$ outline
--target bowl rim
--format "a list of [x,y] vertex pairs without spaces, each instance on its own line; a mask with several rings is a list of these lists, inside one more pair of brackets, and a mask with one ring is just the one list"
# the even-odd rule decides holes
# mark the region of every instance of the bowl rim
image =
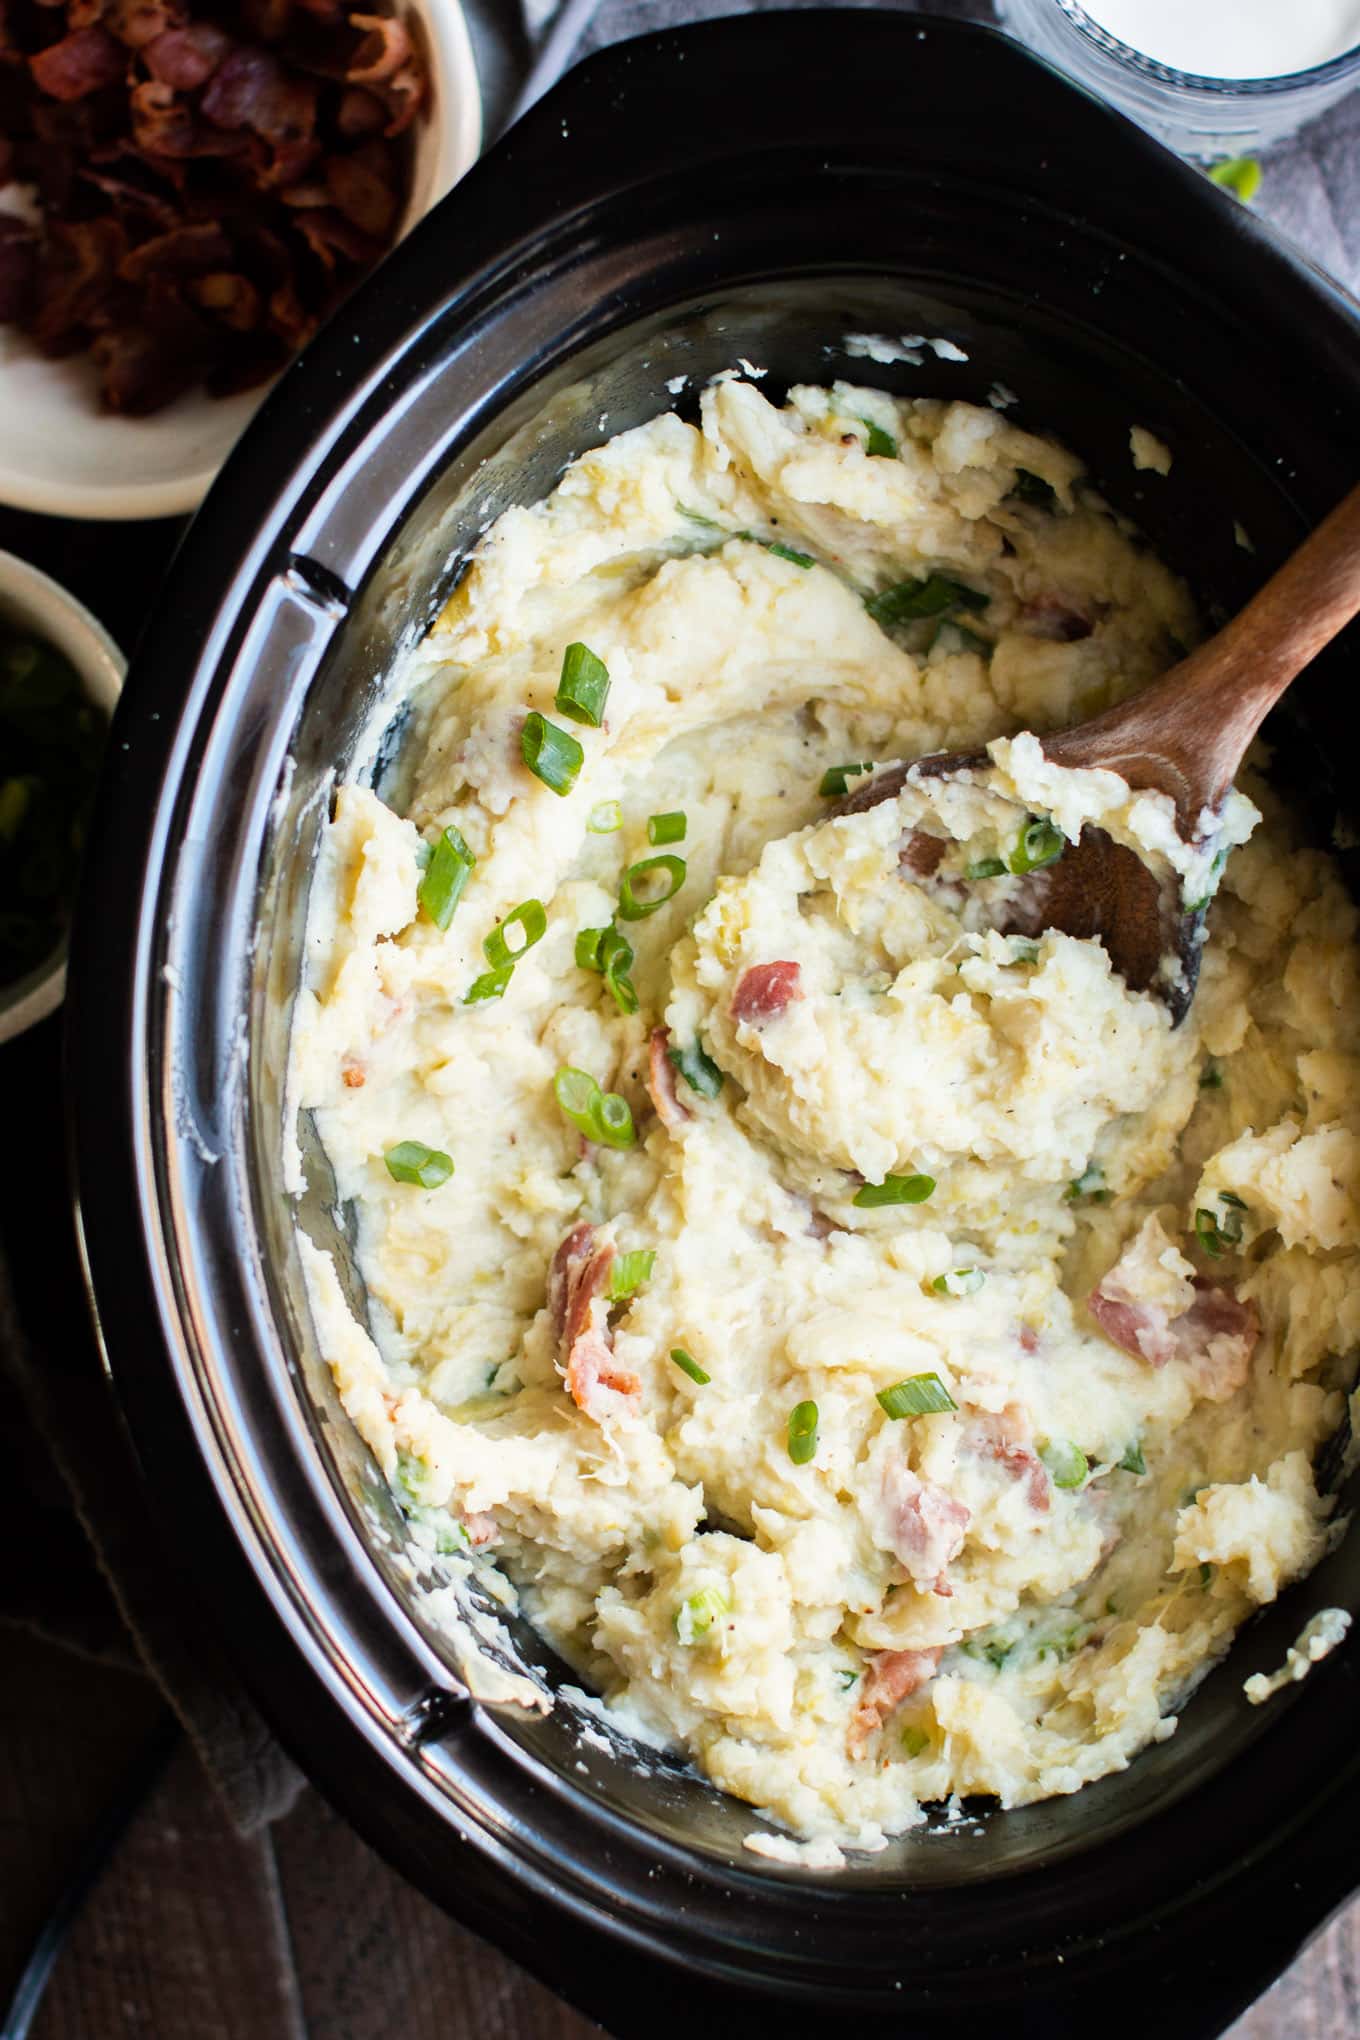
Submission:
[[[31,629],[72,662],[87,697],[112,720],[127,670],[127,661],[115,640],[94,614],[56,580],[16,555],[0,549],[0,623]],[[0,1043],[13,1039],[54,1011],[63,1001],[67,968],[67,940],[63,938],[50,958],[0,994]]]
[[[414,1880],[597,2018],[616,2024],[632,1988],[632,2019],[670,1981],[726,2035],[745,2029],[751,2007],[802,1991],[820,1952],[806,1933],[799,1978],[744,1925],[799,1902],[831,1935],[853,1899],[811,1871],[705,1867],[663,1891],[614,1866],[629,1850],[596,1805],[561,1856],[549,1856],[542,1787],[495,1739],[453,1738],[467,1700],[446,1667],[431,1685],[428,1648],[364,1545],[360,1575],[349,1574],[360,1541],[309,1459],[285,1498],[269,1470],[294,1442],[243,1416],[241,1394],[266,1396],[289,1424],[292,1357],[261,1341],[251,1304],[230,1315],[256,1273],[229,1243],[210,1242],[206,1284],[180,1251],[238,1196],[244,1105],[210,1089],[230,1066],[200,1037],[240,1010],[219,971],[180,973],[187,914],[209,927],[208,871],[192,828],[234,763],[224,724],[261,702],[257,635],[267,589],[289,587],[318,638],[333,630],[372,564],[390,497],[413,505],[430,481],[427,470],[382,475],[348,527],[336,506],[360,469],[377,410],[395,414],[427,372],[417,341],[520,262],[557,252],[526,180],[551,191],[555,227],[586,199],[614,199],[636,171],[598,143],[589,168],[543,180],[565,126],[584,134],[599,103],[653,106],[668,80],[720,72],[736,51],[765,75],[772,18],[744,16],[641,37],[593,56],[522,121],[447,216],[447,240],[433,222],[368,302],[367,381],[337,388],[340,336],[324,336],[298,375],[306,411],[280,406],[250,434],[183,552],[148,637],[128,722],[148,739],[101,807],[98,829],[125,854],[96,871],[98,911],[78,918],[76,979],[82,998],[107,1006],[108,1041],[99,1067],[82,1056],[68,1015],[70,1094],[83,1256],[93,1293],[118,1304],[102,1325],[107,1364],[166,1525],[182,1543],[192,1524],[195,1572],[242,1675],[283,1737],[357,1826]],[[1209,1977],[1162,2004],[1168,2040],[1206,2040],[1278,1972],[1355,1884],[1351,1820],[1360,1790],[1360,1756],[1347,1753],[1340,1773],[1286,1811],[1231,1805],[1232,1821],[1258,1824],[1238,1856],[1219,1851],[1207,1876],[1168,1855],[1165,1877],[1133,1919],[1084,1942],[1046,1913],[1025,1956],[1033,1971],[1026,2030],[1040,2031],[1040,2004],[1074,2003],[1096,1964],[1149,1959],[1180,1931],[1181,1978]],[[914,37],[985,58],[1041,136],[1023,165],[1028,200],[1049,174],[1051,115],[1119,131],[1141,209],[1151,187],[1221,245],[1205,274],[1233,271],[1232,299],[1269,300],[1286,282],[1310,299],[1317,374],[1357,392],[1355,311],[1278,238],[1142,133],[994,31],[928,15],[822,8],[772,16],[788,42],[789,122],[806,109],[831,32],[840,63],[851,41],[870,75]],[[253,758],[252,812],[263,814],[284,771],[292,725],[281,707]],[[948,2040],[959,2013],[921,1987],[894,2000],[876,1984],[875,2009],[920,2010],[919,2031]],[[495,255],[491,196],[507,171],[520,176],[516,238]],[[670,1875],[678,1848],[633,1823],[632,1843],[653,1851],[646,1877]],[[1135,1992],[1106,2008],[1119,2039],[1141,2030],[1146,2011]],[[1246,1890],[1270,1902],[1246,1938],[1223,1919]],[[452,1803],[432,1751],[446,1727],[464,1796]],[[1331,1690],[1320,1683],[1289,1696],[1298,1721],[1316,1723]],[[990,1946],[969,1963],[989,1990],[997,1973]],[[1309,1878],[1287,1851],[1308,1823]],[[679,2031],[679,2005],[652,2017],[661,2032]],[[210,1288],[231,1265],[242,1272],[224,1299]],[[1086,1997],[1078,2021],[1042,2029],[1074,2035],[1090,2021]],[[148,710],[174,705],[166,725],[148,728]],[[1336,1652],[1331,1676],[1347,1676],[1349,1655]],[[987,1895],[1022,1881],[1006,1872]]]
[[[433,109],[417,132],[413,161],[413,196],[394,242],[394,249],[478,158],[482,146],[483,126],[480,84],[462,0],[404,0],[416,15],[429,51],[436,90]],[[100,521],[146,520],[190,513],[199,506],[231,450],[229,445],[218,458],[193,463],[184,473],[153,481],[94,481],[66,484],[8,465],[0,448],[0,502],[23,511]],[[242,414],[237,436],[248,427],[259,405],[293,365],[291,361],[274,381],[236,398],[210,399],[197,389],[180,398],[187,419],[202,415],[203,406],[240,406]],[[80,423],[72,406],[72,430]],[[343,303],[331,317],[344,317]],[[0,363],[0,388],[3,392],[4,366]]]

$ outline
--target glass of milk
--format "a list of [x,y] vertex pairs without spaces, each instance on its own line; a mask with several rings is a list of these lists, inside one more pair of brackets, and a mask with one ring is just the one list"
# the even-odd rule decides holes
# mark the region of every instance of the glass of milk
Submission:
[[1251,152],[1284,136],[1360,83],[1360,0],[1079,0],[997,0],[1004,27],[1046,59],[1186,155],[1209,159]]

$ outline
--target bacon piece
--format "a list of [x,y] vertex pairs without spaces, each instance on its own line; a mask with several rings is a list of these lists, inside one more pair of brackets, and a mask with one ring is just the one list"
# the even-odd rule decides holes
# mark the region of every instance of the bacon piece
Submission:
[[918,1587],[948,1591],[943,1580],[946,1568],[962,1549],[971,1512],[944,1489],[917,1476],[902,1460],[894,1458],[885,1463],[881,1482],[882,1524],[886,1543]]
[[899,865],[905,877],[926,878],[933,876],[949,847],[949,839],[935,836],[921,829],[912,829],[906,836],[899,852]]
[[758,1027],[782,1014],[792,1002],[802,998],[801,967],[796,961],[781,960],[765,964],[758,964],[747,969],[738,982],[731,1003],[731,1014],[734,1021],[745,1022]]
[[176,96],[172,87],[158,80],[147,80],[135,87],[129,98],[133,138],[139,150],[148,157],[188,158],[196,152],[198,132],[191,107]]
[[1255,1302],[1240,1300],[1230,1286],[1199,1275],[1193,1278],[1193,1299],[1185,1310],[1174,1315],[1167,1306],[1141,1298],[1134,1287],[1141,1233],[1087,1297],[1087,1308],[1108,1339],[1121,1350],[1158,1369],[1174,1359],[1188,1363],[1201,1396],[1211,1401],[1224,1401],[1244,1383],[1261,1329]]
[[182,25],[187,17],[187,9],[176,0],[109,0],[103,15],[108,27],[127,46],[136,49],[144,48],[170,28]]
[[499,1525],[494,1515],[486,1512],[465,1512],[461,1519],[470,1544],[474,1548],[480,1548],[495,1541],[499,1533]]
[[614,1359],[605,1292],[616,1251],[611,1241],[599,1246],[595,1227],[582,1222],[565,1237],[555,1253],[549,1274],[548,1305],[557,1334],[567,1390],[582,1412],[600,1424],[632,1410],[640,1399],[641,1383],[637,1376],[619,1366]]
[[979,1449],[987,1456],[999,1462],[1014,1479],[1026,1481],[1029,1504],[1038,1513],[1048,1512],[1050,1505],[1050,1483],[1048,1473],[1033,1446],[1033,1429],[1028,1413],[1019,1404],[1008,1404],[1001,1412],[981,1414],[972,1429]]
[[1055,595],[1046,595],[1021,605],[1020,620],[1028,634],[1055,642],[1068,643],[1083,640],[1091,636],[1094,626],[1090,617]]
[[371,263],[380,251],[376,241],[364,234],[340,213],[328,207],[301,210],[296,217],[299,230],[315,254],[328,270],[334,270],[337,256],[348,262],[363,264]]
[[341,93],[336,115],[336,122],[340,133],[347,138],[355,139],[376,134],[382,130],[388,118],[388,111],[382,100],[360,87],[350,86]]
[[692,1117],[690,1110],[679,1098],[676,1087],[676,1072],[667,1055],[669,1040],[668,1030],[663,1026],[657,1026],[650,1033],[647,1090],[658,1116],[667,1128],[672,1130]]
[[38,239],[33,230],[15,216],[0,212],[0,322],[19,321],[28,318],[35,298],[38,268]]
[[120,224],[108,218],[71,223],[52,222],[49,226],[39,273],[37,306],[30,329],[39,346],[50,354],[60,354],[79,342],[82,328],[97,315],[115,286],[118,266],[126,250],[126,236]]
[[350,13],[349,25],[363,36],[345,74],[349,83],[361,85],[377,84],[390,80],[412,60],[414,52],[409,33],[397,17]]
[[186,292],[193,303],[234,331],[245,332],[253,330],[259,323],[261,308],[259,292],[248,278],[230,271],[214,271],[187,282]]
[[325,183],[331,201],[348,220],[363,233],[379,239],[390,233],[396,219],[397,197],[391,181],[391,159],[387,150],[380,145],[369,144],[349,154],[332,156],[325,164]]
[[362,1088],[367,1080],[364,1065],[347,1057],[341,1064],[341,1074],[344,1085],[349,1088]]
[[861,1757],[871,1737],[901,1702],[922,1688],[934,1676],[942,1651],[935,1648],[924,1650],[882,1651],[870,1659],[862,1681],[860,1694],[851,1716],[847,1734],[847,1751],[853,1760]]
[[230,37],[211,23],[202,21],[166,29],[145,46],[142,57],[153,78],[177,90],[194,90],[206,84],[232,48]]
[[155,279],[173,282],[226,267],[232,260],[231,245],[216,222],[204,221],[175,227],[167,233],[143,242],[123,257],[118,272],[125,281],[143,285]]
[[127,60],[125,51],[105,27],[97,23],[74,31],[29,58],[29,68],[39,89],[53,98],[63,101],[80,99],[115,83],[123,76]]

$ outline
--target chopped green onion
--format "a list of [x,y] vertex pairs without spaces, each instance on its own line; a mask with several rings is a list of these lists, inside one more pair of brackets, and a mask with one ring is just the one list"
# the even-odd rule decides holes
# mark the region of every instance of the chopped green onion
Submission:
[[819,1417],[816,1403],[810,1400],[798,1403],[790,1413],[788,1420],[787,1435],[788,1454],[793,1463],[801,1465],[811,1462],[817,1449]]
[[[514,908],[484,940],[483,949],[487,960],[494,970],[509,968],[542,938],[547,926],[547,915],[540,901],[531,899]],[[507,940],[507,930],[518,927],[525,939],[513,950]]]
[[724,1083],[724,1073],[705,1051],[698,1038],[688,1047],[667,1049],[667,1058],[696,1094],[709,1099],[717,1097]]
[[641,1249],[630,1251],[618,1257],[611,1268],[607,1294],[610,1303],[628,1300],[650,1278],[656,1259],[655,1250]]
[[474,980],[465,997],[464,1003],[478,1003],[496,1000],[502,997],[513,975],[513,965],[505,965],[485,973]]
[[1075,1621],[1067,1627],[1052,1634],[1039,1645],[1037,1652],[1038,1659],[1053,1658],[1064,1660],[1072,1655],[1080,1647],[1088,1632],[1087,1626],[1080,1621]]
[[1067,846],[1067,840],[1049,818],[1030,816],[1020,831],[1007,863],[1011,874],[1020,875],[1049,866],[1060,858]]
[[907,1757],[913,1759],[921,1754],[929,1746],[930,1738],[926,1731],[915,1725],[908,1725],[901,1733],[901,1745]]
[[1039,1445],[1039,1456],[1049,1473],[1054,1486],[1065,1489],[1081,1488],[1085,1483],[1089,1473],[1089,1463],[1084,1452],[1069,1440],[1050,1440]]
[[975,1294],[983,1287],[986,1279],[983,1271],[975,1268],[964,1268],[940,1274],[931,1281],[930,1288],[936,1295],[957,1298]]
[[767,549],[770,555],[805,570],[812,568],[816,563],[813,557],[805,553],[798,551],[778,542],[768,544]]
[[1207,172],[1208,178],[1222,188],[1229,191],[1244,204],[1250,204],[1259,191],[1262,181],[1262,171],[1259,162],[1254,157],[1243,155],[1225,159],[1211,166]]
[[425,1467],[424,1462],[404,1448],[398,1448],[396,1455],[395,1482],[407,1499],[418,1503],[421,1499]]
[[846,1667],[837,1668],[836,1674],[842,1691],[848,1691],[858,1682],[860,1674],[857,1670]]
[[389,1174],[394,1181],[432,1190],[447,1182],[454,1172],[454,1163],[447,1153],[429,1147],[420,1141],[405,1140],[385,1151],[384,1159]]
[[607,927],[581,929],[577,934],[575,944],[575,961],[579,967],[601,973],[604,967],[601,955],[602,940],[611,932]]
[[872,457],[897,457],[899,449],[896,439],[882,427],[866,417],[861,417],[860,421],[867,428],[867,437],[865,443],[865,453]]
[[715,531],[722,531],[726,529],[719,522],[696,510],[677,504],[680,514],[690,521],[702,527]]
[[730,1611],[732,1603],[728,1594],[721,1588],[710,1586],[701,1589],[687,1598],[677,1610],[674,1617],[674,1625],[678,1641],[683,1645],[689,1646],[702,1639],[711,1629],[716,1619]]
[[947,650],[953,649],[973,652],[985,658],[989,658],[994,648],[988,639],[957,618],[946,616],[938,622],[930,640],[928,650],[933,651],[938,645]]
[[936,1186],[935,1179],[925,1174],[888,1175],[878,1185],[864,1184],[853,1199],[854,1206],[866,1209],[892,1205],[922,1203],[930,1197]]
[[582,642],[574,642],[565,649],[555,701],[557,710],[574,721],[598,728],[602,725],[610,684],[608,671],[603,661]]
[[1210,1209],[1200,1208],[1195,1211],[1194,1225],[1197,1238],[1203,1250],[1213,1258],[1220,1258],[1225,1252],[1239,1246],[1243,1236],[1243,1215],[1248,1208],[1243,1201],[1232,1193],[1220,1192],[1219,1197],[1220,1209],[1217,1213]]
[[1079,1177],[1070,1181],[1065,1194],[1066,1201],[1072,1202],[1085,1201],[1101,1203],[1109,1201],[1111,1193],[1105,1185],[1103,1168],[1097,1163],[1091,1161]]
[[1201,912],[1207,908],[1215,895],[1227,861],[1227,849],[1221,849],[1212,860],[1206,880],[1206,891],[1194,901],[1186,903],[1184,910],[1188,916]]
[[936,1373],[931,1372],[910,1377],[876,1393],[876,1401],[891,1420],[956,1411],[958,1406]]
[[1007,965],[1033,965],[1038,963],[1041,947],[1037,941],[1020,938],[1011,938],[1011,950]]
[[819,794],[825,798],[836,798],[846,795],[848,777],[857,777],[873,770],[872,761],[847,763],[827,768],[819,785]]
[[979,881],[1005,875],[1007,867],[1004,861],[998,857],[989,857],[977,861],[965,868],[964,876],[968,881]]
[[461,833],[453,826],[445,828],[430,853],[418,890],[418,904],[441,932],[447,929],[476,861]]
[[684,840],[687,832],[687,817],[684,811],[671,811],[650,817],[647,824],[648,842],[653,845],[662,845]]
[[569,1121],[591,1140],[622,1149],[634,1144],[635,1132],[631,1111],[626,1101],[618,1094],[602,1092],[598,1082],[589,1073],[564,1065],[554,1078],[554,1092],[560,1108]]
[[710,1375],[704,1371],[687,1351],[681,1347],[670,1350],[670,1359],[682,1372],[698,1385],[708,1385],[711,1380]]
[[1010,493],[1013,498],[1027,504],[1051,510],[1056,502],[1056,493],[1052,485],[1041,477],[1023,468],[1018,468],[1015,483]]
[[597,804],[592,810],[587,822],[588,833],[605,834],[617,832],[622,827],[622,814],[621,805],[618,800],[609,800]]
[[1205,1064],[1199,1080],[1199,1089],[1221,1089],[1223,1084],[1223,1071],[1221,1063],[1215,1058],[1210,1057]]
[[[635,920],[648,917],[673,898],[685,881],[687,867],[685,860],[672,854],[664,854],[637,861],[626,870],[621,881],[619,915],[623,920]],[[639,882],[650,877],[655,871],[670,880],[668,889],[653,898],[639,898],[637,888]]]
[[31,804],[32,786],[27,778],[11,777],[0,784],[0,841],[13,842]]
[[990,599],[986,594],[939,574],[931,574],[925,578],[898,583],[866,599],[865,606],[872,619],[885,629],[910,620],[939,615],[954,607],[976,613],[987,607]]
[[579,742],[568,732],[561,729],[534,710],[527,716],[521,734],[521,754],[526,767],[557,795],[564,797],[570,793],[584,761],[584,752]]
[[1118,1469],[1140,1476],[1146,1473],[1146,1464],[1140,1440],[1135,1439],[1125,1449],[1117,1464]]
[[1206,1591],[1211,1583],[1213,1575],[1213,1565],[1206,1562],[1199,1565],[1199,1584],[1202,1591]]

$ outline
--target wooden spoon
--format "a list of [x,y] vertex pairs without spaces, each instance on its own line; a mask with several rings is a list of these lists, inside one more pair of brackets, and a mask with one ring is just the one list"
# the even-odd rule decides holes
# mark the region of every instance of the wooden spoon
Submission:
[[[1360,610],[1360,490],[1357,485],[1223,629],[1143,691],[1078,727],[1041,738],[1044,756],[1061,767],[1112,769],[1134,789],[1161,791],[1174,802],[1178,830],[1187,842],[1201,844],[1209,840],[1239,765],[1265,716],[1299,672]],[[1034,905],[1001,932],[1032,934],[1046,927],[1103,942],[1115,967],[1134,991],[1156,985],[1178,1025],[1194,997],[1206,907],[1188,913],[1174,879],[1164,886],[1136,853],[1089,825],[1056,863],[1035,875]],[[989,764],[985,751],[935,755],[874,777],[839,801],[833,813],[856,813],[897,795],[909,778],[937,777]],[[1162,958],[1170,951],[1178,952],[1183,968],[1178,982],[1158,981]]]

